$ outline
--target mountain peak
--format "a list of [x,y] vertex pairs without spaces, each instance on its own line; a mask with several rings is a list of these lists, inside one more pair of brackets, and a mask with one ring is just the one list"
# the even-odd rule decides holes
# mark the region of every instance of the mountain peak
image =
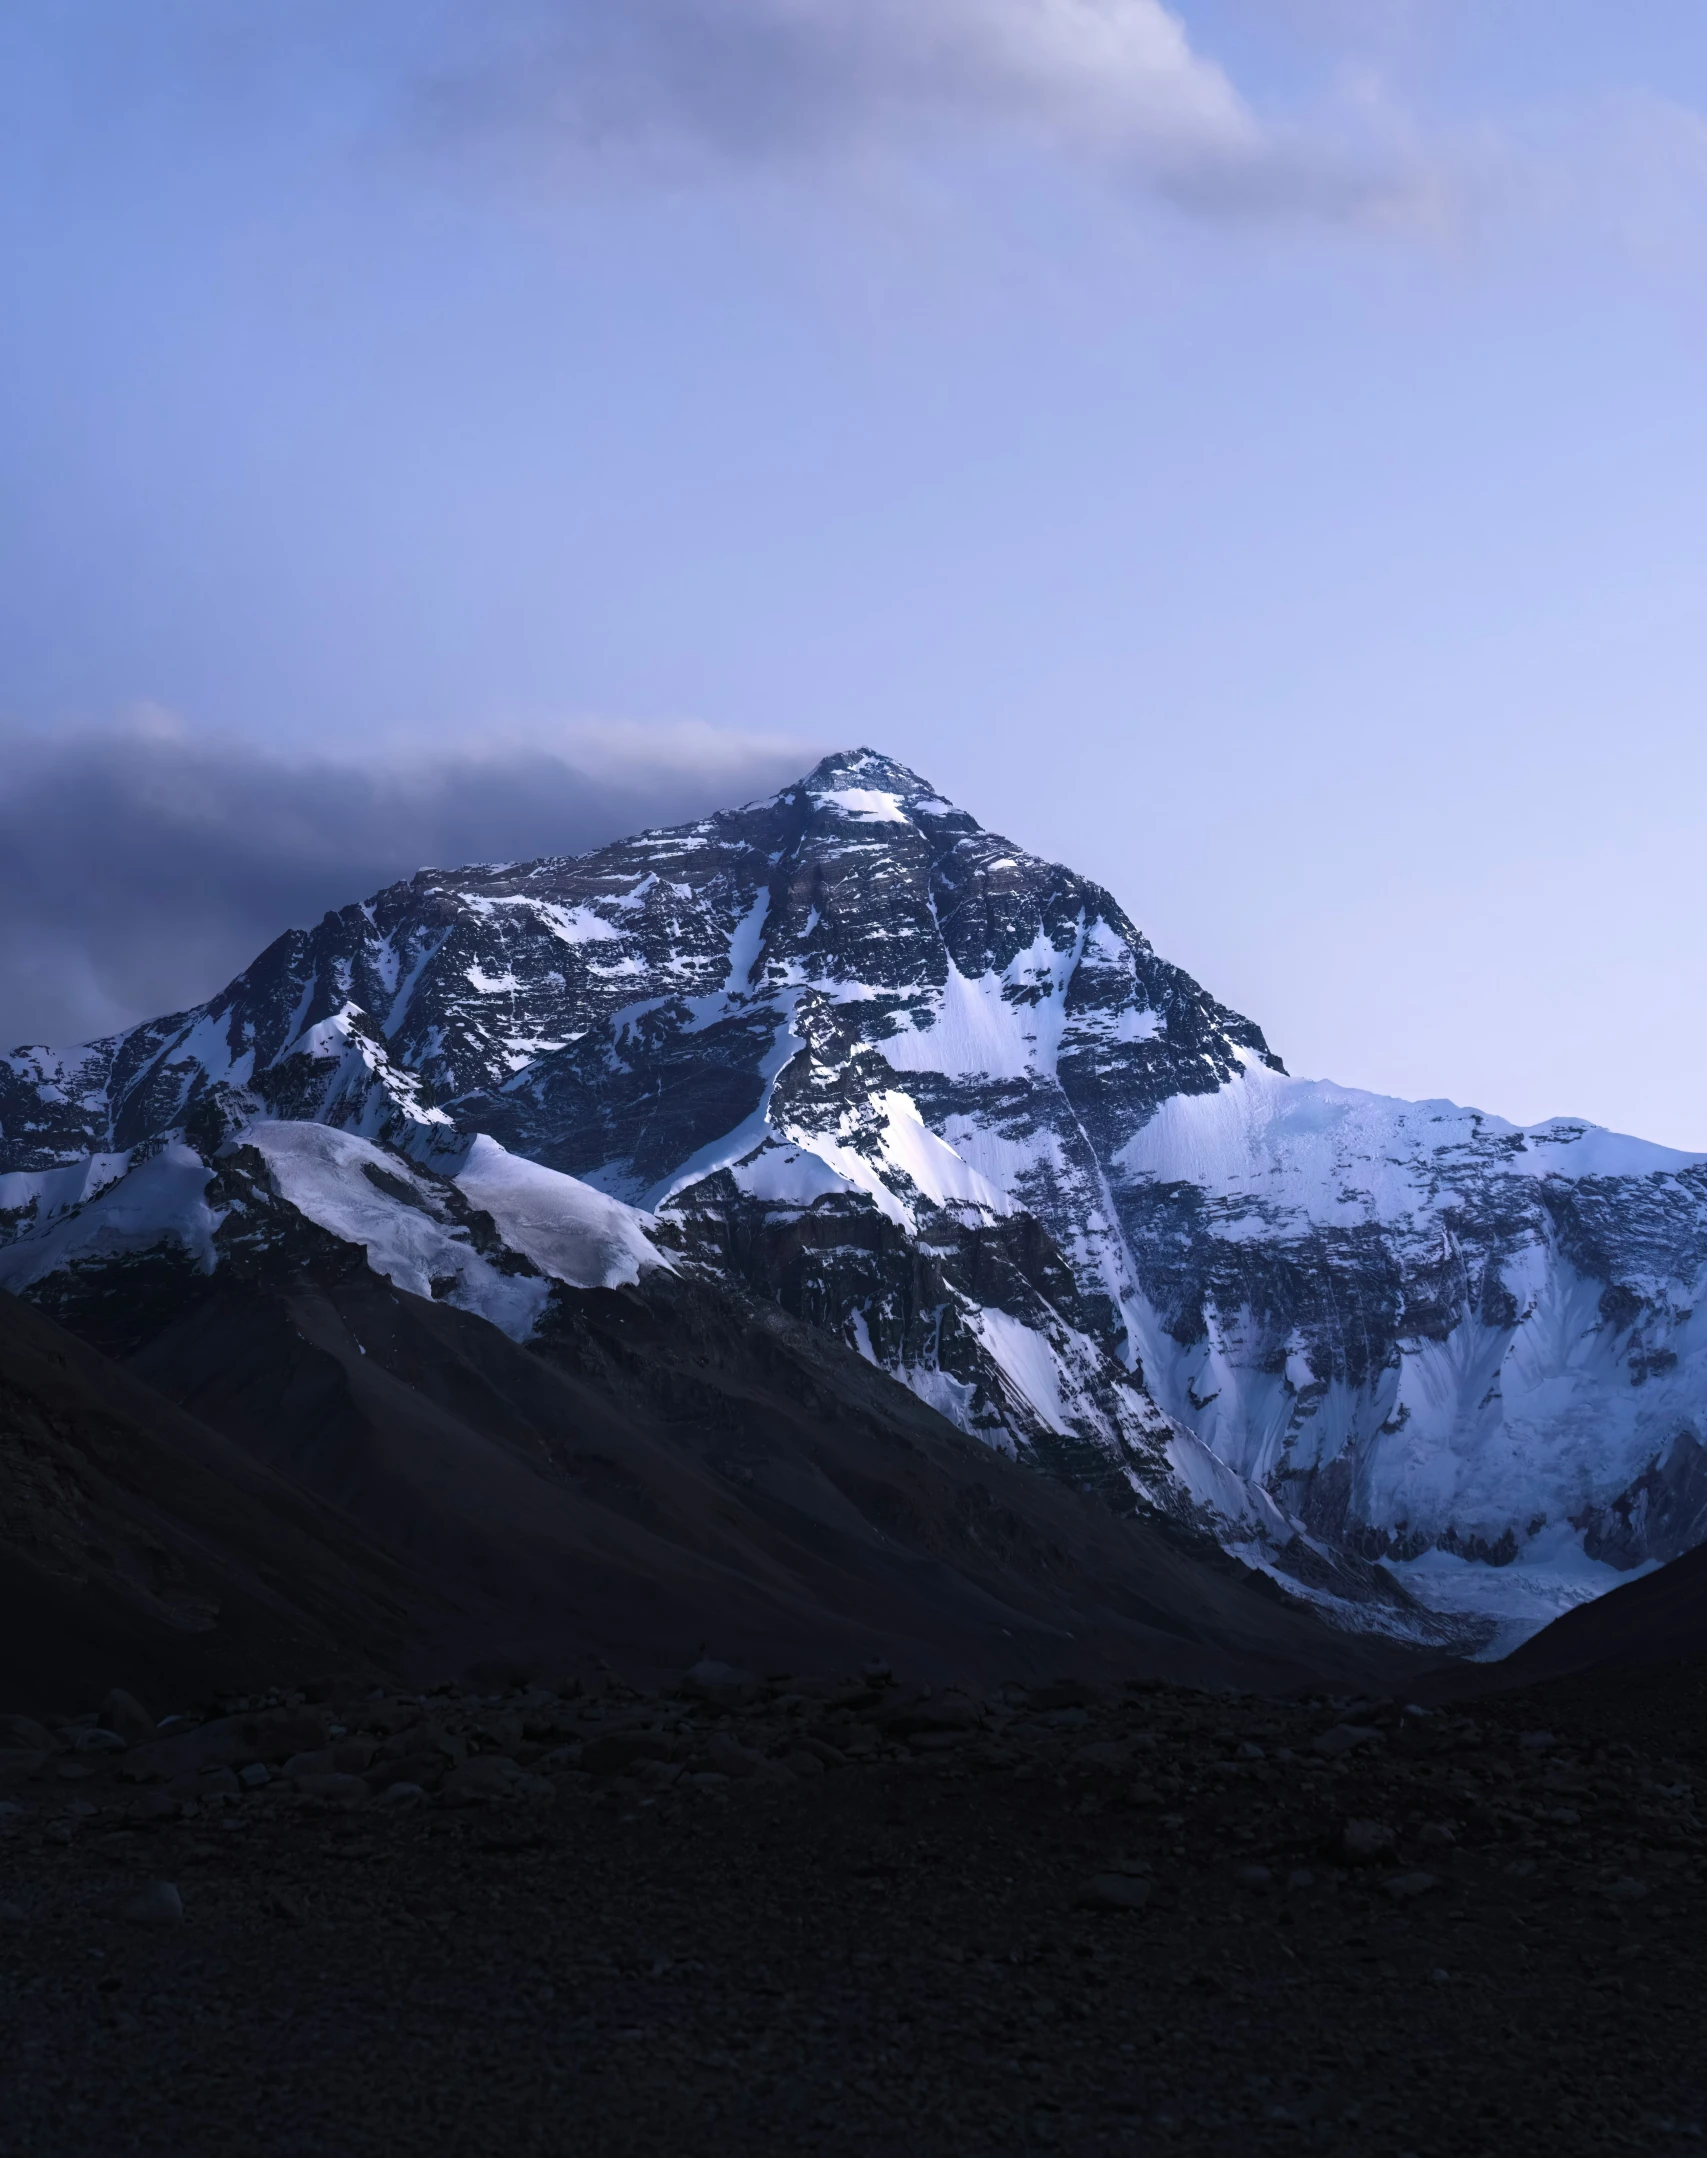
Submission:
[[819,806],[865,823],[906,822],[921,817],[965,817],[925,779],[901,763],[867,746],[826,755],[798,784],[798,789]]

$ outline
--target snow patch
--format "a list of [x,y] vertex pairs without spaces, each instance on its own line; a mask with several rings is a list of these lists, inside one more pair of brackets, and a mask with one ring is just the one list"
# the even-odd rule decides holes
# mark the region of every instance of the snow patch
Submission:
[[673,1271],[673,1263],[652,1244],[645,1215],[579,1180],[511,1154],[490,1136],[477,1135],[455,1184],[474,1205],[491,1215],[506,1243],[552,1277],[577,1288],[613,1288],[637,1283],[642,1270],[661,1267]]
[[[282,1196],[310,1221],[344,1242],[364,1248],[370,1266],[405,1291],[429,1300],[437,1296],[491,1321],[517,1342],[531,1335],[549,1291],[542,1277],[506,1275],[491,1265],[432,1211],[432,1190],[400,1158],[351,1133],[311,1122],[258,1123],[245,1133],[243,1142],[261,1153]],[[398,1186],[406,1188],[412,1199],[396,1196]]]
[[52,1273],[82,1263],[112,1261],[175,1243],[205,1272],[212,1272],[216,1263],[213,1236],[220,1219],[206,1203],[205,1194],[212,1173],[202,1158],[182,1143],[172,1142],[108,1187],[69,1218],[0,1250],[0,1287],[16,1294]]

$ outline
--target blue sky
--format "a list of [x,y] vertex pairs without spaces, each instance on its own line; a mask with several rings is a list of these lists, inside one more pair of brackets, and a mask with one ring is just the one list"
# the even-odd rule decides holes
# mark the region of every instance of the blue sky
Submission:
[[[1707,965],[1700,938],[1707,479],[1707,13],[1651,0],[1199,0],[580,0],[26,2],[0,19],[0,739],[30,824],[146,883],[149,846],[244,815],[283,766],[316,905],[368,860],[301,834],[341,773],[382,825],[407,785],[451,787],[474,759],[585,845],[606,819],[723,800],[855,741],[888,749],[1011,836],[1101,877],[1166,952],[1263,1024],[1292,1069],[1408,1096],[1451,1095],[1526,1121],[1564,1111],[1707,1150]],[[231,952],[205,925],[220,888],[141,914],[154,956],[112,959],[125,893],[97,921],[34,869],[8,888],[0,1035],[115,1022],[148,996],[204,994]],[[82,804],[105,757],[155,819],[126,851]],[[536,786],[541,752],[590,773],[587,823]],[[260,920],[225,832],[232,938]],[[374,863],[427,842],[420,817],[395,816]]]

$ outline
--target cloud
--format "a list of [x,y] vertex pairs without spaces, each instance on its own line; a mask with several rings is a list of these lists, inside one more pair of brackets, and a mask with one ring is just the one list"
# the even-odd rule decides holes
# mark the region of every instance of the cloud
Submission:
[[176,731],[165,714],[146,713],[127,731],[56,746],[8,744],[0,800],[0,1044],[77,1041],[207,997],[278,935],[419,868],[577,852],[653,824],[677,822],[771,791],[809,767],[815,748],[718,733],[709,727],[590,726],[574,729],[563,747],[516,746],[355,764],[290,760]]
[[1261,123],[1222,69],[1194,49],[1182,20],[1159,0],[622,0],[489,0],[436,70],[429,98],[441,131],[547,158],[711,159],[740,165],[863,154],[959,134],[1019,138],[1197,209],[1287,209],[1348,215],[1393,204],[1412,184],[1382,159],[1280,134]]

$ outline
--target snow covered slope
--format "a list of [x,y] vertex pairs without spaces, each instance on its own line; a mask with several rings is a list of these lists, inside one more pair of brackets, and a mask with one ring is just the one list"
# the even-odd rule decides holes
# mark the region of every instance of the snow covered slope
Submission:
[[293,1185],[312,1154],[316,1193],[359,1172],[297,1139],[281,1154],[266,1129],[326,1127],[478,1210],[514,1261],[567,1280],[613,1280],[652,1260],[723,1271],[838,1334],[971,1431],[1115,1498],[1174,1511],[1365,1623],[1417,1628],[1400,1577],[1427,1603],[1518,1627],[1707,1535],[1706,1163],[1564,1122],[1527,1132],[1446,1103],[1408,1105],[1288,1077],[1258,1030],[1159,957],[1106,891],[985,831],[899,764],[861,750],[833,758],[773,799],[581,857],[421,875],[284,937],[206,1007],[70,1053],[25,1049],[0,1062],[0,1205],[26,1271],[76,1263],[66,1224],[97,1215],[170,1147],[214,1164],[235,1141],[260,1147],[276,1190],[325,1225],[329,1202]]

